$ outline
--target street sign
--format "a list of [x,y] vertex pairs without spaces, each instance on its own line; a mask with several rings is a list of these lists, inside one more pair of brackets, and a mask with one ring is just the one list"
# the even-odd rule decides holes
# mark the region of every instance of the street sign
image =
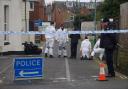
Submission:
[[34,22],[35,27],[42,26],[42,22],[44,22],[40,19],[36,20]]
[[26,57],[22,58],[15,58],[14,61],[14,80],[25,79],[41,79],[43,76],[43,69],[44,59],[43,58],[39,58],[35,57],[37,58],[31,57]]

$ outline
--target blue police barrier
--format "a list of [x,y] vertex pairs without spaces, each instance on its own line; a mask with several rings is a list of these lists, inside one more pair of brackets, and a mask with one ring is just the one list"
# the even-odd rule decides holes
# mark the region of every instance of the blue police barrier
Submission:
[[31,79],[42,79],[43,75],[43,74],[44,59],[43,58],[33,57],[24,57],[22,58],[14,58],[14,80],[18,80]]

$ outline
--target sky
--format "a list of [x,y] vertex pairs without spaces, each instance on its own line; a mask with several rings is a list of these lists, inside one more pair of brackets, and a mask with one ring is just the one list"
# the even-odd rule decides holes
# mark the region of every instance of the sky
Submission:
[[[45,0],[45,2],[46,4],[51,3],[53,2],[51,1],[77,1],[75,0]],[[90,2],[91,0],[79,0],[81,2]],[[97,0],[96,1],[102,1],[104,0]],[[95,0],[93,0],[91,1],[95,1]]]

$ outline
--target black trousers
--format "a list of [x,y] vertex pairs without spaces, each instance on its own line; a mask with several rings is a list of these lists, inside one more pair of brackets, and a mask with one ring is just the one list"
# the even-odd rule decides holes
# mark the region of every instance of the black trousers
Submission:
[[111,74],[109,75],[115,76],[114,68],[113,63],[113,49],[109,50],[111,49],[105,49],[106,61],[108,70],[108,74]]
[[77,54],[77,44],[79,43],[71,43],[71,56],[72,58],[76,58]]

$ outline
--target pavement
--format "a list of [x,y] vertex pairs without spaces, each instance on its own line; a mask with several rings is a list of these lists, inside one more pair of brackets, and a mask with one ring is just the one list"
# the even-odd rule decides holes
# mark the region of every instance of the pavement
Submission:
[[[78,55],[76,59],[64,58],[63,57],[59,58],[57,57],[57,53],[58,52],[54,51],[54,58],[44,58],[43,54],[38,56],[41,57],[45,59],[44,65],[44,69],[43,73],[44,73],[43,79],[33,80],[20,80],[14,81],[14,78],[13,59],[17,57],[27,56],[25,55],[20,55],[0,56],[0,89],[128,89],[128,77],[120,73],[116,73],[116,77],[114,78],[108,78],[107,77],[108,81],[98,81],[96,80],[99,74],[99,61],[97,60],[80,60],[79,56],[79,52],[78,50]],[[70,49],[68,49],[68,53],[70,56]],[[107,73],[107,69],[105,68],[106,73]],[[29,55],[32,56],[34,55]],[[34,57],[36,57],[35,55]]]

